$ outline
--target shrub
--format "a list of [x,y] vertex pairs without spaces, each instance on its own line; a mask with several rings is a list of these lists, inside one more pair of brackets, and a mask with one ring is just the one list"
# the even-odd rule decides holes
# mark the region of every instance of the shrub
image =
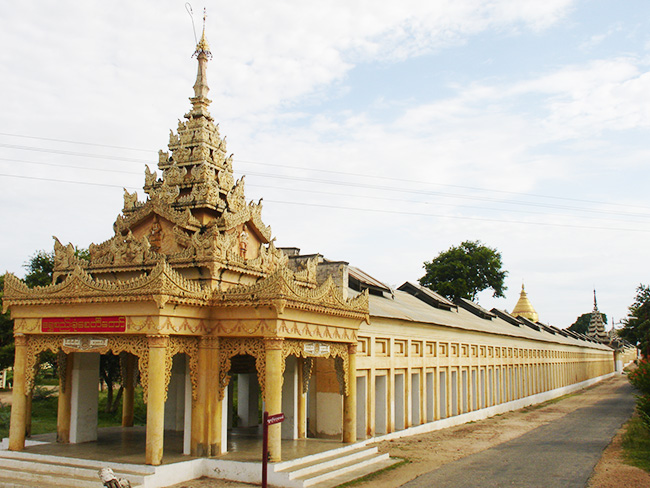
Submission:
[[637,368],[629,373],[628,374],[628,378],[631,383],[639,392],[642,396],[650,396],[650,361],[646,359],[639,362]]
[[650,396],[637,396],[637,404],[636,408],[640,418],[647,428],[650,430]]

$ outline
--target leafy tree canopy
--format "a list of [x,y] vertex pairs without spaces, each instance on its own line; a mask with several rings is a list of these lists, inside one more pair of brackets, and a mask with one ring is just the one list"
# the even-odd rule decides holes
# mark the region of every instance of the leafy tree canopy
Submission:
[[486,289],[493,289],[493,297],[503,297],[505,289],[504,280],[508,272],[502,269],[501,254],[495,249],[485,246],[479,241],[465,241],[459,246],[454,246],[441,253],[432,261],[423,263],[426,273],[418,282],[423,285],[452,300],[464,298],[474,301],[478,293]]
[[[54,265],[54,253],[41,250],[34,253],[23,266],[27,270],[24,281],[29,287],[52,285]],[[14,359],[14,351],[13,322],[10,318],[10,313],[0,314],[0,370],[13,365]],[[42,360],[54,364],[55,354],[47,352],[42,354]],[[81,249],[75,251],[78,256],[87,259],[89,251]],[[2,298],[4,289],[4,276],[0,276],[0,299]]]
[[[585,313],[578,317],[576,320],[568,329],[572,331],[577,333],[586,334],[588,330],[591,319],[592,313]],[[607,324],[607,317],[605,313],[601,313],[602,319],[604,324]]]
[[54,264],[54,253],[41,250],[33,254],[27,262],[23,266],[27,271],[24,280],[28,287],[45,286],[52,284]]
[[629,316],[624,322],[625,324],[623,328],[619,330],[619,336],[640,348],[646,358],[650,357],[650,286],[640,284],[637,288],[637,293],[633,303],[629,308]]

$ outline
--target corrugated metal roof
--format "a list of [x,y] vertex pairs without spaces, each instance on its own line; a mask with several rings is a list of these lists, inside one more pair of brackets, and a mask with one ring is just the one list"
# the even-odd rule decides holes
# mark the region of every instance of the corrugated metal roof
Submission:
[[391,288],[387,285],[372,277],[360,269],[353,266],[348,266],[348,272],[350,277],[352,277],[360,282],[373,287],[389,292],[391,291]]
[[[533,324],[537,330],[527,327],[514,327],[498,316],[490,320],[482,319],[468,311],[461,308],[449,310],[445,310],[433,307],[404,291],[395,290],[393,298],[369,295],[369,305],[371,321],[370,325],[361,324],[360,332],[366,327],[380,325],[384,320],[395,321],[405,321],[424,325],[449,327],[479,332],[532,339],[561,344],[587,346],[610,351],[609,347],[550,332],[540,328],[538,324]],[[355,296],[358,292],[349,289],[350,296]]]
[[407,281],[398,288],[398,290],[404,291],[418,298],[422,299],[425,303],[429,303],[431,305],[441,307],[447,309],[456,308],[455,304],[446,298],[430,289],[416,283]]

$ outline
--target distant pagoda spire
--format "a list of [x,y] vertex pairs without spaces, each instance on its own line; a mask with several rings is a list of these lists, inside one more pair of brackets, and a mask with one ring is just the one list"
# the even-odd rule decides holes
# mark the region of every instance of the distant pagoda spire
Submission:
[[532,304],[528,298],[524,288],[524,284],[522,282],[522,287],[519,299],[512,312],[511,315],[515,317],[521,316],[534,322],[538,322],[539,317]]
[[605,343],[609,342],[609,338],[607,332],[606,334],[604,323],[602,318],[602,314],[599,312],[597,304],[596,292],[594,289],[594,308],[591,314],[590,322],[588,330],[587,335],[594,338],[599,341]]

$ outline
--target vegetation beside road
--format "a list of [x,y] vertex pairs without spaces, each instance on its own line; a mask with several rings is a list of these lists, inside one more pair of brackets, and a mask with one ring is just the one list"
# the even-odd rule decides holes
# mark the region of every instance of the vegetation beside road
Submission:
[[631,465],[645,470],[650,472],[650,430],[646,424],[638,416],[634,416],[627,422],[622,444],[624,452],[624,458],[627,463]]

